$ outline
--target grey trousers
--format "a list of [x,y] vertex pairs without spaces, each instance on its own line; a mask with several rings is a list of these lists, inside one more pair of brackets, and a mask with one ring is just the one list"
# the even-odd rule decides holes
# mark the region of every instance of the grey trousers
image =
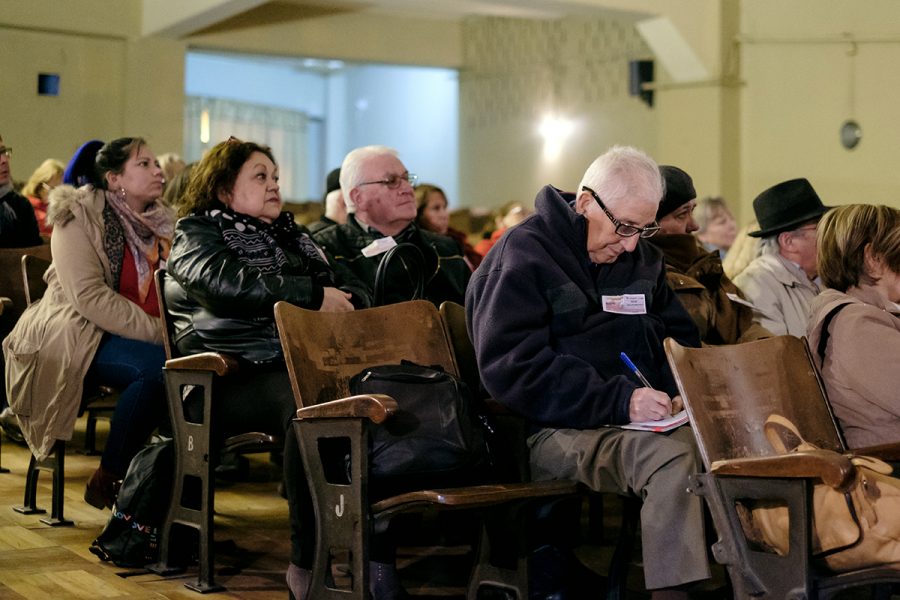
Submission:
[[633,495],[642,499],[641,524],[645,584],[648,589],[671,587],[709,578],[710,572],[707,555],[701,499],[687,492],[688,476],[699,471],[699,461],[692,431],[687,425],[666,434],[631,431],[614,428],[601,428],[593,430],[559,429],[543,429],[528,439],[533,480],[566,479],[580,481],[594,491]]

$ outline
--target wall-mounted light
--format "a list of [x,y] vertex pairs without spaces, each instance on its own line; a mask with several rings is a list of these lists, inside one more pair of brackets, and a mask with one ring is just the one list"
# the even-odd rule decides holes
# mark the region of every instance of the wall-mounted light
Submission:
[[200,141],[205,144],[209,143],[210,139],[210,132],[209,111],[205,109],[201,111],[200,126]]
[[559,156],[563,147],[574,130],[574,124],[571,120],[561,116],[548,113],[542,119],[538,127],[538,133],[543,139],[544,143],[543,150],[544,158],[548,160],[553,160]]

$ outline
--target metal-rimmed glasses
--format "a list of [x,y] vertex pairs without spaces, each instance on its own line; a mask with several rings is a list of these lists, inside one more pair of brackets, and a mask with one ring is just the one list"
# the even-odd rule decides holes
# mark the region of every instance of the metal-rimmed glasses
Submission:
[[622,237],[631,237],[639,234],[641,238],[649,238],[656,234],[660,229],[659,225],[654,221],[652,224],[645,227],[640,227],[624,223],[617,219],[606,207],[597,193],[587,186],[582,186],[583,190],[589,192],[609,219],[615,225],[615,233]]
[[406,173],[401,175],[391,175],[384,179],[375,181],[363,182],[358,184],[357,187],[366,185],[379,184],[384,185],[389,189],[396,189],[405,181],[414,186],[417,180],[417,175],[409,173]]

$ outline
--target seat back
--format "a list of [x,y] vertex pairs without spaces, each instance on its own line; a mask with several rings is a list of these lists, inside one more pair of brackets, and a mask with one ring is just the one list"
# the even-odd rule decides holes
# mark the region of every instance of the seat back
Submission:
[[475,351],[467,330],[465,308],[460,304],[450,301],[445,301],[440,306],[439,312],[446,336],[452,348],[459,372],[460,378],[464,381],[475,396],[482,396],[480,375],[478,369]]
[[823,448],[844,451],[845,445],[827,400],[821,380],[813,364],[805,338],[780,336],[744,344],[687,348],[670,338],[665,340],[665,350],[680,393],[684,400],[706,469],[719,460],[777,455],[765,436],[764,425],[769,414],[778,413],[795,422],[805,439]]
[[156,286],[157,296],[160,315],[164,330],[163,333],[163,343],[167,359],[175,358],[179,356],[174,341],[175,328],[172,316],[167,309],[167,304],[164,292],[164,286],[167,275],[165,269],[158,269],[154,275],[154,282]]
[[23,284],[22,271],[22,255],[29,255],[37,256],[47,261],[51,260],[49,243],[38,246],[15,248],[0,248],[0,292],[4,296],[9,297],[13,303],[8,316],[4,310],[5,318],[11,318],[13,322],[19,317],[27,305]]
[[21,258],[21,269],[23,284],[23,289],[26,305],[29,306],[33,303],[42,298],[47,288],[47,283],[43,280],[44,275],[51,263],[50,261],[35,255],[24,254]]
[[438,365],[453,375],[458,374],[437,310],[429,301],[417,300],[349,312],[328,312],[303,309],[283,301],[275,304],[275,315],[295,397],[299,409],[350,395],[349,380],[364,368],[384,364],[395,364],[405,359],[423,365]]

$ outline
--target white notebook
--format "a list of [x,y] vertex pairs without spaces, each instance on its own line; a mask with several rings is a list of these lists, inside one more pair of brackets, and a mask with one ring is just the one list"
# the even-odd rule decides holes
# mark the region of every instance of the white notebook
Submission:
[[681,411],[670,417],[664,419],[652,421],[634,422],[618,426],[619,428],[623,429],[656,432],[666,432],[676,428],[689,422],[688,413],[684,410]]

